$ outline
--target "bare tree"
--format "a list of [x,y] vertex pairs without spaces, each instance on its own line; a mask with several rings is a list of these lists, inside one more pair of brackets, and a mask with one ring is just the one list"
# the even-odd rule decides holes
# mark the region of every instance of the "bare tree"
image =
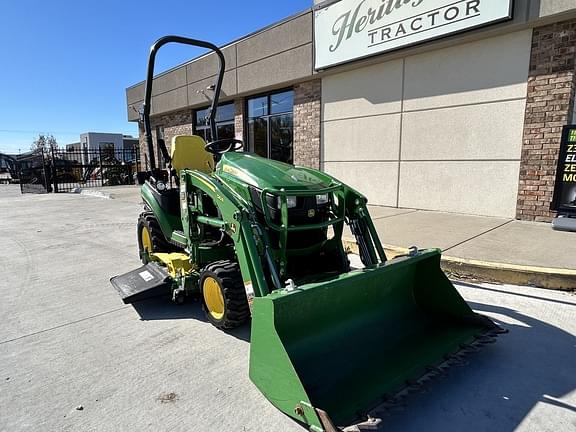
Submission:
[[39,134],[38,138],[35,140],[31,146],[31,150],[38,150],[42,149],[43,151],[47,151],[51,149],[57,149],[58,145],[57,141],[52,134]]

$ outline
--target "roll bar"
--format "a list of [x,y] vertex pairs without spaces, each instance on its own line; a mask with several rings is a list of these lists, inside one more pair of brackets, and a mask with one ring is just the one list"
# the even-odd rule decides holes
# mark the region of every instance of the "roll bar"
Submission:
[[[217,55],[219,59],[219,70],[217,82],[214,91],[214,96],[210,110],[208,119],[211,132],[212,140],[217,140],[217,129],[215,123],[215,118],[223,81],[225,69],[225,59],[221,50],[213,44],[205,41],[198,40],[177,36],[166,36],[157,40],[151,47],[148,63],[147,74],[145,89],[145,100],[143,106],[143,119],[147,145],[150,168],[152,172],[156,169],[156,163],[154,153],[150,117],[152,92],[156,55],[160,48],[169,43],[176,43],[194,46],[208,49],[214,51]],[[168,152],[166,147],[164,141],[157,137],[157,141],[163,155],[167,159],[169,159]]]

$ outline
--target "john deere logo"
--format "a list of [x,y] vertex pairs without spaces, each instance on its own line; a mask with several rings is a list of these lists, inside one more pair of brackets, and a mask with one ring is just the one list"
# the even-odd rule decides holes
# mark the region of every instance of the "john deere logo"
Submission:
[[314,209],[310,209],[309,211],[308,209],[308,216],[309,218],[313,218],[315,215],[315,211]]

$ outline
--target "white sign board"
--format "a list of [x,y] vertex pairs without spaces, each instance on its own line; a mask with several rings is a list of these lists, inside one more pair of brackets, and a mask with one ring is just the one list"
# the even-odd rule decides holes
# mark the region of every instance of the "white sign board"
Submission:
[[315,69],[320,69],[407,46],[503,20],[510,19],[512,15],[513,0],[342,0],[316,10],[314,15],[315,45]]

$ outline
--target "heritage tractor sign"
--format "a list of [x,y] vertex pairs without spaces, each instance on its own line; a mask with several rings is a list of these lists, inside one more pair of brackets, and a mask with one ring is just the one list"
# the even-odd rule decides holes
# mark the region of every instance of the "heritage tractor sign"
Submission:
[[315,43],[315,66],[317,70],[340,64],[444,36],[512,18],[513,0],[342,0],[335,2],[329,2],[328,6],[317,8],[314,17]]

